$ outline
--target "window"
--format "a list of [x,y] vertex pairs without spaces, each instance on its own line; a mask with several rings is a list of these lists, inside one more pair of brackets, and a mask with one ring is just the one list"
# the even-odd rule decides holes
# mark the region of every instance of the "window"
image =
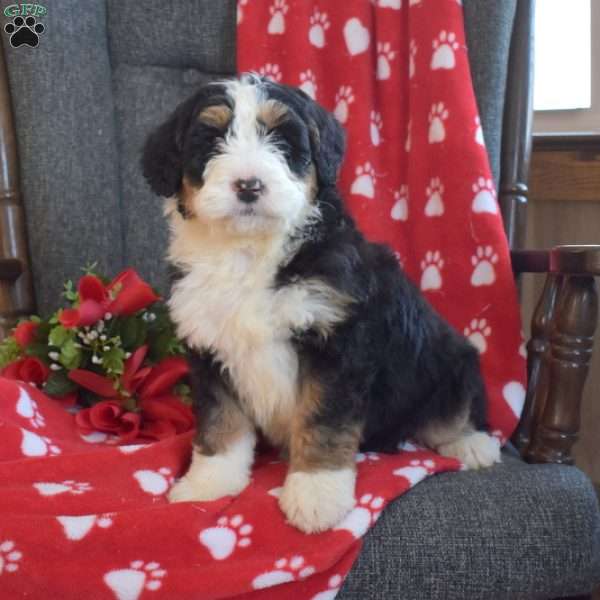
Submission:
[[535,37],[534,132],[600,132],[600,74],[596,74],[600,68],[600,2],[588,0],[545,0],[536,2]]

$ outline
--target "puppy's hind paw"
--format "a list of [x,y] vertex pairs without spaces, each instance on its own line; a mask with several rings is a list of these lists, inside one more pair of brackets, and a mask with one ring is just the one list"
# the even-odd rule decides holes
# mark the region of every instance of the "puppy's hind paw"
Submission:
[[438,446],[436,451],[443,456],[453,457],[459,460],[470,469],[477,469],[491,466],[495,463],[501,462],[500,448],[500,444],[499,440],[482,431],[473,431],[465,434],[455,441]]

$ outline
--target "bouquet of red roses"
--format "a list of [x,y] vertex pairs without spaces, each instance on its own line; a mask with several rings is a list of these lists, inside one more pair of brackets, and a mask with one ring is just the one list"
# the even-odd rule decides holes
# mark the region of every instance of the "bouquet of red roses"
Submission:
[[186,379],[188,370],[183,347],[177,339],[165,305],[151,287],[132,269],[127,269],[110,281],[92,272],[91,266],[75,287],[71,281],[66,283],[64,295],[71,305],[45,319],[33,316],[19,323],[11,335],[0,343],[0,361],[1,375],[33,384],[74,410],[76,423],[83,435],[98,431],[112,434],[114,441],[125,442],[161,439],[193,429],[194,422]]

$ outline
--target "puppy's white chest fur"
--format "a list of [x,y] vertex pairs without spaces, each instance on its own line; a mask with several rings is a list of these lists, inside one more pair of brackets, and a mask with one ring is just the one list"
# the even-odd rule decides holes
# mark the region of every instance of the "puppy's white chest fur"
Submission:
[[192,347],[198,350],[210,350],[226,367],[240,398],[257,424],[267,432],[273,419],[279,422],[288,422],[295,403],[298,371],[298,359],[291,343],[290,322],[285,313],[290,311],[290,301],[272,287],[281,253],[275,248],[259,247],[255,245],[222,245],[219,241],[195,239],[193,255],[182,261],[183,239],[175,236],[170,248],[170,257],[187,271],[186,275],[174,285],[169,305],[180,336]]

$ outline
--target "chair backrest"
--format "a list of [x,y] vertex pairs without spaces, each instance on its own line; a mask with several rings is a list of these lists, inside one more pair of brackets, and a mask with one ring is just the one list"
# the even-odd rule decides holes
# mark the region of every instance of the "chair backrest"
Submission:
[[[85,261],[100,259],[100,267],[109,274],[130,263],[154,284],[164,288],[167,273],[161,256],[167,239],[159,205],[140,176],[139,154],[144,137],[189,92],[205,79],[233,74],[235,67],[235,0],[199,0],[183,3],[161,0],[145,0],[143,26],[131,29],[139,14],[138,0],[109,0],[90,3],[83,12],[75,0],[65,0],[52,6],[46,18],[46,30],[38,48],[28,52],[10,47],[5,36],[2,40],[8,73],[0,69],[0,191],[3,195],[0,216],[3,256],[15,256],[27,263],[25,227],[19,193],[16,138],[21,161],[20,170],[38,310],[43,313],[55,307],[64,279],[78,277]],[[470,60],[484,133],[495,177],[500,181],[500,199],[510,245],[518,245],[523,237],[531,118],[531,43],[533,0],[463,0]],[[0,318],[6,318],[5,329],[18,315],[30,313],[34,308],[30,282],[26,275],[15,288],[0,288]],[[78,15],[78,28],[71,27],[73,13]]]
[[504,224],[510,247],[516,249],[524,248],[526,228],[526,212],[528,197],[528,183],[530,162],[533,116],[534,37],[535,0],[518,0],[512,37],[508,69],[510,75],[507,82],[504,111],[501,158],[501,173],[499,189],[499,198]]

